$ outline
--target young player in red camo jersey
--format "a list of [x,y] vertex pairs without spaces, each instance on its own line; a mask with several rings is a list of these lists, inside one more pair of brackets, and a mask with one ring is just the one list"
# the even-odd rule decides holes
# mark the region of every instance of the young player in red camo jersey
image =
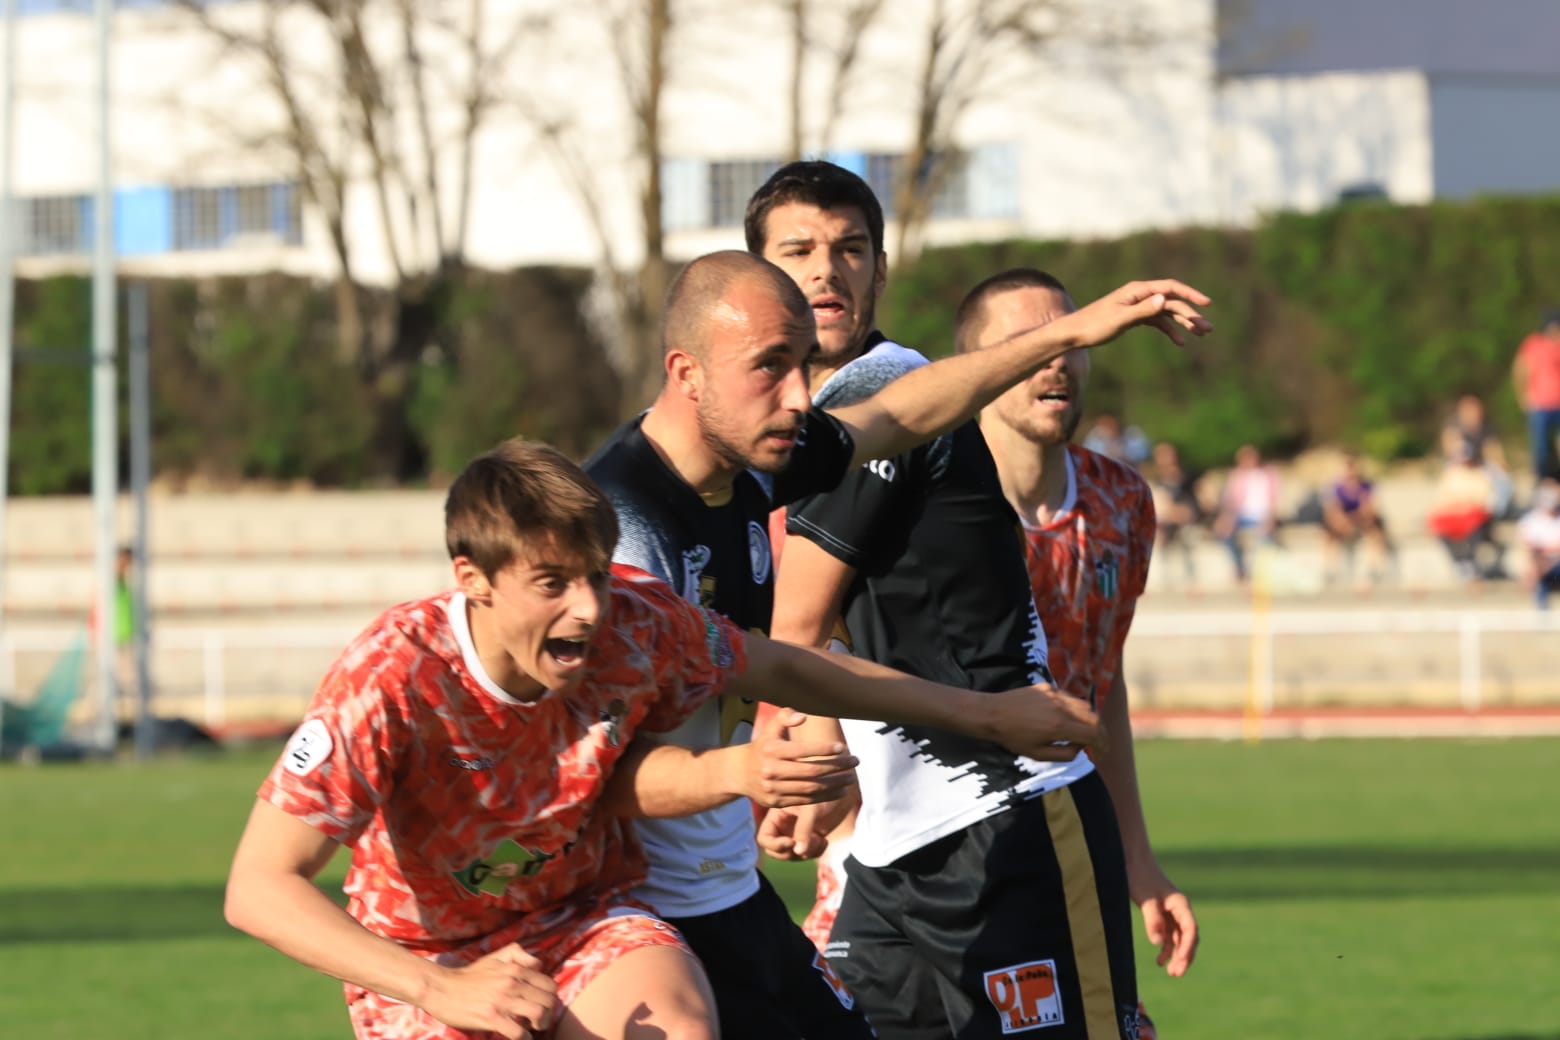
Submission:
[[[445,532],[457,590],[390,609],[348,647],[325,677],[299,729],[262,785],[228,877],[228,921],[310,967],[343,980],[353,1029],[363,1040],[486,1037],[604,1038],[650,1028],[679,1039],[715,1036],[708,982],[678,935],[626,895],[644,876],[644,855],[622,819],[593,809],[613,766],[636,731],[672,729],[711,695],[775,696],[797,708],[906,718],[980,733],[1033,755],[1053,745],[1057,726],[1030,726],[1041,696],[1035,689],[982,696],[743,634],[719,616],[689,604],[644,572],[607,570],[618,528],[609,502],[578,468],[544,445],[511,440],[471,463],[450,488]],[[353,847],[344,912],[311,881],[342,843]],[[1093,725],[1070,723],[1064,741],[1088,741]]]

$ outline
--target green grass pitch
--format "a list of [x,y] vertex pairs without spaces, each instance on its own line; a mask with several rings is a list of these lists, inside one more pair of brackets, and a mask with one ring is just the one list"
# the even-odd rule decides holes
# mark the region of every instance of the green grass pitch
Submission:
[[[1372,1040],[1556,1040],[1560,1031],[1560,740],[1483,742],[1397,741],[1235,744],[1144,741],[1138,759],[1152,831],[1166,871],[1193,896],[1205,934],[1198,961],[1185,979],[1167,979],[1138,935],[1143,999],[1168,1039],[1365,1038]],[[208,1038],[309,1040],[350,1036],[338,986],[227,928],[221,916],[221,892],[228,856],[274,749],[263,752],[131,764],[2,766],[0,778],[0,1033],[34,1040]],[[770,873],[798,911],[810,897],[810,873],[778,864]],[[325,884],[338,885],[345,856],[333,863]]]

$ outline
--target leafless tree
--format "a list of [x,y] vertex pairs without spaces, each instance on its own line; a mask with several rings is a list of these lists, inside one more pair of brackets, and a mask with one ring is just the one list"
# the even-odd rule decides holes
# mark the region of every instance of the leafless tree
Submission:
[[[523,18],[495,26],[483,0],[265,0],[253,5],[214,5],[200,0],[175,0],[173,17],[195,24],[214,45],[213,59],[229,67],[240,62],[270,100],[275,119],[229,127],[239,146],[282,157],[325,229],[336,262],[335,293],[340,349],[357,367],[376,403],[376,454],[384,477],[404,476],[410,461],[406,417],[412,370],[429,343],[429,304],[465,265],[474,180],[472,170],[476,141],[495,104],[494,87],[530,26]],[[365,187],[372,195],[378,232],[391,270],[386,292],[365,288],[348,213],[352,193]],[[199,107],[200,99],[185,97],[180,103]]]

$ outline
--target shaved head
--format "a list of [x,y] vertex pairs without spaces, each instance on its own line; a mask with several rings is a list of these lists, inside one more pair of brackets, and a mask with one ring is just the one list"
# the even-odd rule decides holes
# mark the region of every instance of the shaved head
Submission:
[[785,272],[766,260],[743,251],[728,250],[708,254],[692,261],[680,272],[669,292],[661,326],[662,351],[685,350],[703,363],[708,361],[711,322],[738,286],[754,286],[769,291],[797,320],[812,324],[812,310],[801,290]]

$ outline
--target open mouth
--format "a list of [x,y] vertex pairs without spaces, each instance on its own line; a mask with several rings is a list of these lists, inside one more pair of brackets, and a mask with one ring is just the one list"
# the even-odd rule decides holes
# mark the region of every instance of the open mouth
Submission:
[[1038,400],[1042,403],[1056,406],[1064,407],[1071,402],[1070,394],[1065,390],[1052,390],[1039,395]]
[[846,308],[843,301],[835,297],[819,297],[810,303],[815,314],[815,318],[820,324],[837,321],[846,316]]
[[560,665],[565,667],[576,665],[582,662],[588,649],[588,641],[584,639],[573,639],[551,638],[544,643],[544,650]]

